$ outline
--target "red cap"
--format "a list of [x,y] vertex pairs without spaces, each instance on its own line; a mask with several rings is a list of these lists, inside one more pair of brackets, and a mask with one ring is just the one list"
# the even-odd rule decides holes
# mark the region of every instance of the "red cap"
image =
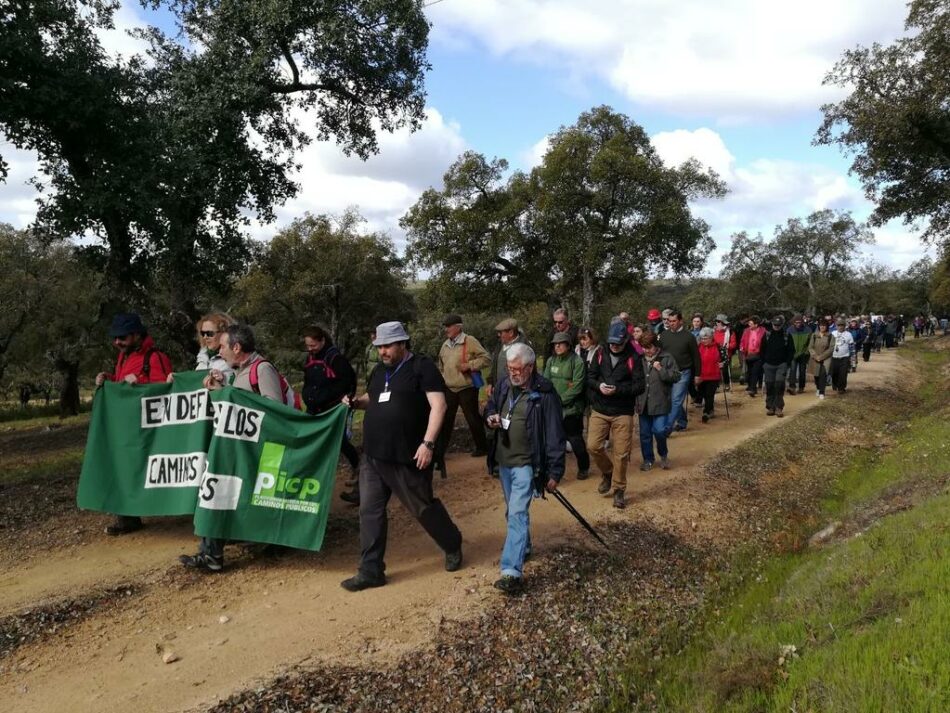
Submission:
[[655,308],[648,310],[647,317],[648,320],[658,320],[661,318],[661,314],[659,310]]

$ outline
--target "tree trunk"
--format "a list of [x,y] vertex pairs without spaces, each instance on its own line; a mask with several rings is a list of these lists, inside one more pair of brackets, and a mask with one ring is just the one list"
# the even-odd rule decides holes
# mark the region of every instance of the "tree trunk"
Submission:
[[584,267],[582,272],[583,286],[582,304],[581,317],[582,325],[586,326],[590,326],[592,322],[592,315],[594,303],[594,296],[593,277],[592,272],[589,267]]
[[56,362],[57,370],[61,373],[63,380],[60,392],[59,406],[61,418],[71,415],[78,415],[80,407],[80,400],[78,379],[79,369],[79,362],[61,359]]

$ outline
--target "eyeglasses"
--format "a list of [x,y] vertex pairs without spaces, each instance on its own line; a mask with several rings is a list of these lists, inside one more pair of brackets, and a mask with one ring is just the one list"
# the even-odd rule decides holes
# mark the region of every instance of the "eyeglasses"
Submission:
[[208,331],[202,330],[201,332],[200,330],[200,335],[204,337],[212,337],[219,333],[220,332],[214,331]]
[[530,365],[519,367],[512,367],[509,363],[507,366],[507,370],[510,374],[519,375],[530,369]]

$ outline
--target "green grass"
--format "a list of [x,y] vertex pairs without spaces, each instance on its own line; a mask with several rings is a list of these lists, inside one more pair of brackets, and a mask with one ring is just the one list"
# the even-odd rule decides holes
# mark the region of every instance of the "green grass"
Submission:
[[27,481],[42,482],[72,474],[78,476],[83,460],[84,448],[80,447],[75,449],[63,450],[44,456],[30,459],[24,458],[11,463],[5,463],[0,472],[0,483],[9,484]]
[[[824,495],[822,511],[827,520],[840,520],[862,533],[800,554],[773,555],[759,569],[743,563],[737,568],[751,583],[713,593],[706,618],[679,653],[656,663],[633,658],[623,677],[640,682],[639,690],[652,690],[650,699],[631,701],[620,695],[611,704],[612,710],[648,709],[682,711],[950,711],[950,523],[950,495],[947,491],[950,423],[938,410],[944,408],[945,378],[940,374],[950,355],[916,346],[903,352],[930,377],[917,390],[925,406],[914,413],[899,413],[910,422],[896,432],[869,434],[873,442],[882,441],[887,448],[844,455],[841,469]],[[885,516],[888,509],[905,511]]]

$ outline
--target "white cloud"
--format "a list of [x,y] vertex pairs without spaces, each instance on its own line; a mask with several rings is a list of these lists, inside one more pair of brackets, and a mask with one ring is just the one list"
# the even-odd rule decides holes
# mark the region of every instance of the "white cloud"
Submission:
[[127,2],[120,6],[113,16],[114,28],[110,29],[98,28],[95,33],[106,52],[111,55],[118,55],[126,58],[136,54],[143,55],[148,48],[148,43],[129,34],[130,30],[144,27],[148,24],[139,13],[135,5]]
[[521,166],[524,170],[528,171],[541,164],[545,155],[548,151],[550,147],[550,135],[546,135],[528,149],[520,153],[520,158]]
[[484,46],[493,54],[540,64],[561,66],[570,77],[579,73],[604,79],[634,102],[671,111],[716,117],[721,123],[797,111],[813,111],[823,102],[836,96],[835,90],[820,86],[824,76],[843,51],[860,42],[889,41],[901,32],[906,11],[905,0],[878,0],[871,11],[866,0],[800,0],[794,3],[768,3],[757,0],[682,0],[676,4],[659,0],[589,0],[581,6],[568,0],[481,0],[477,3],[446,2],[433,5],[429,12],[434,24],[433,39],[450,47],[474,41]]
[[36,209],[35,200],[40,194],[29,182],[37,173],[39,166],[35,152],[15,149],[12,144],[0,139],[0,154],[8,165],[9,172],[5,183],[0,184],[0,222],[6,222],[19,229],[25,228],[34,220]]

